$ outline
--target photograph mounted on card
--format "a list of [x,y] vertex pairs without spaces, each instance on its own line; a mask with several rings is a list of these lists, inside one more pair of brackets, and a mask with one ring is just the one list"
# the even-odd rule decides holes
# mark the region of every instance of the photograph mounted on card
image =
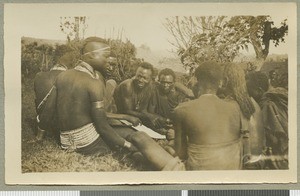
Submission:
[[4,5],[5,135],[5,184],[91,185],[152,184],[265,183],[297,183],[297,98],[297,66],[296,46],[297,24],[295,3],[149,3],[47,4],[12,4]]

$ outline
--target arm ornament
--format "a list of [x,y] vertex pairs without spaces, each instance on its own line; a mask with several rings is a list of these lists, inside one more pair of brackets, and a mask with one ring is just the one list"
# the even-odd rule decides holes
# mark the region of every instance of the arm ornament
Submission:
[[93,102],[92,105],[93,108],[98,109],[104,108],[104,101],[95,101],[97,102]]

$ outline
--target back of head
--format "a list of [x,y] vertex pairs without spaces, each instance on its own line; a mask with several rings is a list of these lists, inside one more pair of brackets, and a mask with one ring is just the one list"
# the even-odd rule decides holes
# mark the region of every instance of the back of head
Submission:
[[54,60],[55,63],[61,63],[65,65],[66,66],[68,66],[72,64],[75,57],[76,49],[69,45],[65,44],[61,45],[57,45],[54,52],[55,59]]
[[161,70],[158,75],[158,79],[160,79],[161,75],[166,75],[164,76],[168,75],[172,76],[175,82],[176,76],[173,70],[168,68],[164,68],[166,69]]
[[208,61],[201,64],[196,68],[195,72],[195,76],[197,79],[200,85],[210,86],[211,87],[215,89],[217,89],[219,86],[220,82],[222,79],[222,69],[221,64],[218,63],[214,61]]
[[255,99],[257,103],[260,103],[262,97],[265,92],[268,91],[269,85],[269,81],[267,75],[259,71],[255,71],[253,72],[249,72],[246,76],[247,84],[247,88],[249,95]]

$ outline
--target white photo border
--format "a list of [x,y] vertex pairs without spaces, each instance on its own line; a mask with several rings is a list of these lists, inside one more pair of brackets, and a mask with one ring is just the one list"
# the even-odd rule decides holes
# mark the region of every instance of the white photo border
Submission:
[[[138,3],[94,4],[67,4],[65,5],[52,3],[54,4],[4,4],[4,71],[5,93],[5,184],[33,184],[56,185],[98,185],[143,184],[202,184],[269,183],[297,183],[297,65],[297,19],[296,15],[297,3],[169,3],[165,3],[161,4],[157,3]],[[290,170],[269,170],[251,171],[247,170],[235,171],[193,171],[165,172],[161,171],[153,172],[100,172],[88,173],[84,172],[76,173],[22,173],[21,168],[21,76],[21,38],[23,33],[15,30],[17,26],[21,24],[22,20],[22,14],[28,14],[24,8],[39,9],[42,15],[48,11],[55,12],[62,12],[61,15],[67,14],[80,15],[86,14],[99,5],[110,8],[114,6],[124,9],[137,9],[141,8],[155,10],[156,6],[169,12],[170,16],[175,14],[180,15],[269,15],[280,15],[287,16],[288,20],[289,30],[287,41],[289,45],[288,57],[289,77],[289,104],[288,108],[289,114],[289,148],[290,154],[289,158]],[[68,6],[68,10],[61,9]]]

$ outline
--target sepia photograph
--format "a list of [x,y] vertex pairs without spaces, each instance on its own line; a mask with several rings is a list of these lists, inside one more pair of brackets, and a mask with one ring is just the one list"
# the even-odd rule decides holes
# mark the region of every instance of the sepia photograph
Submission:
[[5,127],[5,178],[7,184],[57,184],[98,185],[131,184],[266,183],[297,183],[297,73],[296,38],[297,32],[296,3],[180,3],[128,3],[50,4],[4,4],[4,29]]

